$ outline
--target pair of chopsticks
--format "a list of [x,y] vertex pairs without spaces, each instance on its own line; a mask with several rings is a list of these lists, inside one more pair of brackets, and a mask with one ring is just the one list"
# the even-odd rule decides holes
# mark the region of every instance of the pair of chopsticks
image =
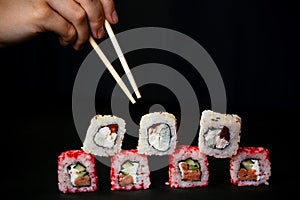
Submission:
[[[116,38],[110,25],[108,21],[106,19],[105,22],[105,27],[108,34],[110,38],[112,43],[121,63],[124,70],[135,93],[137,97],[137,98],[141,98],[141,96],[135,81],[133,77],[129,67]],[[132,104],[136,103],[135,99],[133,97],[128,89],[107,58],[103,52],[95,41],[92,36],[90,36],[89,41],[92,46],[96,52],[115,80],[122,90],[126,95],[128,97]]]

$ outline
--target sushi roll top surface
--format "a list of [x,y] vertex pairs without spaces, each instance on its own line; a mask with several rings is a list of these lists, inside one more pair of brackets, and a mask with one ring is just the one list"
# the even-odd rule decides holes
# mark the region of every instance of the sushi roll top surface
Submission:
[[230,164],[230,168],[231,182],[236,185],[241,186],[253,185],[255,186],[259,185],[264,184],[268,185],[268,180],[271,174],[271,164],[269,158],[269,153],[268,149],[261,147],[241,147],[236,155],[231,158]]
[[149,113],[143,116],[140,121],[139,137],[138,146],[137,148],[139,153],[149,155],[168,155],[172,153],[175,149],[177,144],[177,124],[175,116],[169,113],[165,112],[152,112],[154,113]]
[[82,150],[69,150],[61,153],[58,157],[58,182],[59,190],[64,193],[90,192],[98,189],[98,178],[96,173],[95,160],[92,154],[87,153]]
[[147,156],[138,154],[137,150],[124,150],[112,157],[111,172],[111,180],[112,190],[132,190],[145,189],[149,188],[150,184],[150,173],[148,165],[148,161]]

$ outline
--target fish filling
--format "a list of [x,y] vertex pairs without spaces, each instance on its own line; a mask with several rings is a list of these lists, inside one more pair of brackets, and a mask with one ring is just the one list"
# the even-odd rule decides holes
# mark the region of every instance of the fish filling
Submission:
[[184,181],[200,181],[201,177],[201,170],[199,162],[190,158],[187,159],[179,162],[178,165],[181,175],[181,179]]
[[209,129],[205,135],[204,133],[204,137],[205,143],[208,147],[216,149],[222,149],[226,148],[229,144],[230,136],[229,128],[225,126],[224,126],[220,129]]
[[91,184],[91,179],[88,172],[86,171],[86,167],[82,164],[80,162],[76,162],[78,163],[70,165],[67,167],[67,171],[69,175],[72,186],[77,187],[90,186]]
[[138,172],[139,162],[127,161],[121,165],[121,169],[118,176],[118,181],[120,186],[123,187],[133,185],[136,183],[137,183],[137,178]]
[[259,160],[255,159],[246,159],[242,161],[240,165],[240,168],[237,175],[239,180],[244,181],[259,181],[261,177],[261,172],[259,162]]
[[159,151],[167,151],[170,147],[171,135],[171,131],[169,125],[164,123],[157,123],[159,124],[154,124],[148,128],[147,132],[148,134],[148,141],[151,146],[155,149]]
[[115,144],[117,138],[118,126],[117,124],[111,124],[111,125],[100,127],[97,131],[97,132],[94,137],[94,140],[95,144],[101,147],[110,148],[112,148]]

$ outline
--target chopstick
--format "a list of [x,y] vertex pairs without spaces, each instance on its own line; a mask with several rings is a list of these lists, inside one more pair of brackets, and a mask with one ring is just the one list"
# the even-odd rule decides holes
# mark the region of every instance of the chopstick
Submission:
[[134,99],[126,86],[109,61],[103,52],[95,41],[91,35],[89,38],[89,41],[92,46],[96,52],[97,54],[100,58],[111,74],[116,81],[117,83],[123,91],[127,96],[131,102],[132,104],[136,103],[135,99]]
[[105,27],[113,45],[115,49],[120,61],[127,76],[134,91],[137,97],[137,98],[141,98],[141,96],[135,81],[133,77],[127,62],[117,40],[116,39],[115,35],[108,21],[106,19],[105,22]]
[[[106,19],[105,21],[105,27],[113,45],[116,52],[123,68],[127,77],[128,77],[130,83],[137,97],[137,98],[141,98],[141,95],[139,91],[136,83],[131,72],[127,62],[121,49],[113,31],[108,21]],[[135,103],[135,101],[128,89],[124,83],[111,64],[100,48],[95,41],[92,36],[90,36],[89,41],[92,46],[98,55],[112,75],[118,84],[133,104]]]

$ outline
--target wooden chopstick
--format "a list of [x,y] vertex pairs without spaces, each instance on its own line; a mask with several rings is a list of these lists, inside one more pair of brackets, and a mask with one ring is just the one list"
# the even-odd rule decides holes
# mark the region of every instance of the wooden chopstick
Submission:
[[106,19],[105,22],[105,27],[109,36],[114,47],[125,72],[134,91],[137,97],[137,98],[141,98],[141,96],[135,81],[129,67],[127,62],[121,49],[117,40],[116,39],[115,35],[108,21]]
[[91,35],[89,38],[89,41],[92,46],[104,64],[112,75],[114,79],[115,79],[117,83],[123,91],[127,96],[133,105],[136,102],[135,99],[134,99],[126,86],[109,61],[103,52],[95,41]]

